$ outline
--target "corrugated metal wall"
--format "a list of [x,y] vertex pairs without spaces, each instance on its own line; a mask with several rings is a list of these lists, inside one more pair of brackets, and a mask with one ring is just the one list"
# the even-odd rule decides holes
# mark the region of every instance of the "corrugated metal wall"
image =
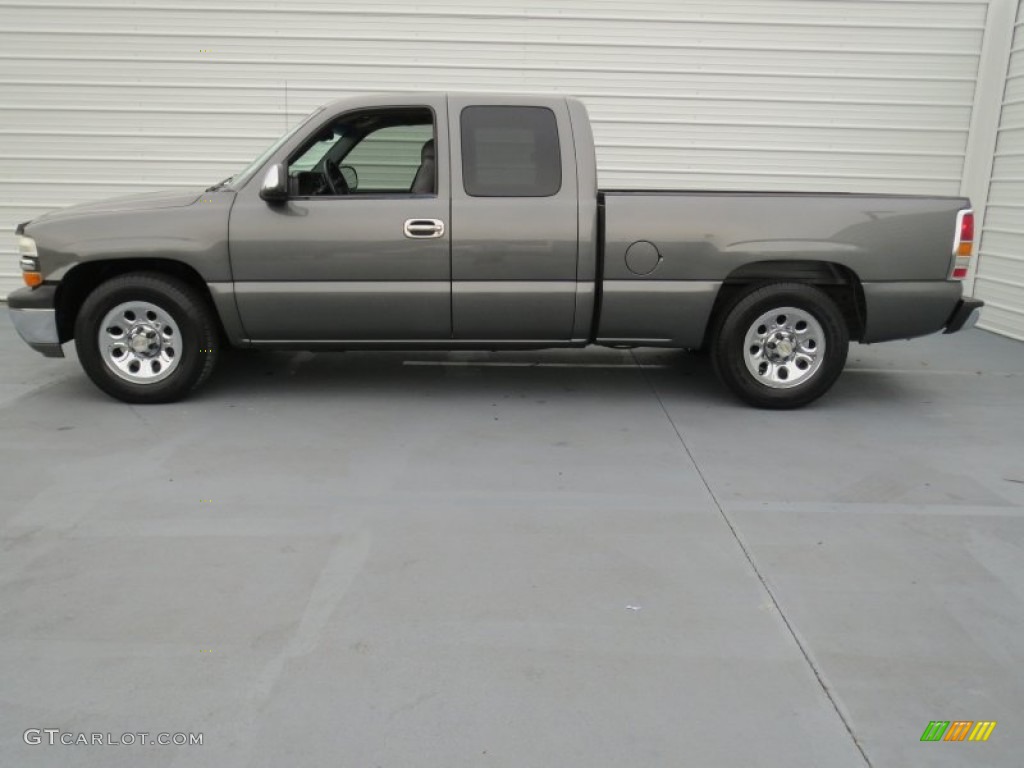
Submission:
[[958,194],[986,12],[986,0],[768,0],[722,1],[522,0],[497,4],[460,0],[428,4],[376,0],[372,3],[247,0],[0,2],[0,104],[0,295],[16,284],[13,226],[50,208],[137,190],[212,183],[236,171],[300,114],[339,94],[378,90],[457,89],[564,91],[584,97],[594,118],[602,186],[610,187],[834,190]]
[[974,293],[987,302],[981,326],[1024,341],[1024,4],[1018,11],[991,178],[987,209],[980,246]]

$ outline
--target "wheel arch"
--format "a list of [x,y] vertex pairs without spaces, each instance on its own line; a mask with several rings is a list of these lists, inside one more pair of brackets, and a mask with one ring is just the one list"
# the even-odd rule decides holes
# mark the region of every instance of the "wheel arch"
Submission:
[[211,308],[217,320],[222,338],[226,338],[223,319],[207,283],[196,269],[185,263],[171,259],[151,258],[126,258],[82,262],[65,273],[58,284],[55,296],[55,305],[59,339],[61,344],[74,338],[74,328],[77,315],[87,296],[102,283],[115,277],[132,272],[148,272],[176,277],[197,290]]
[[814,285],[826,293],[836,304],[844,317],[851,340],[862,339],[866,325],[866,304],[862,284],[857,274],[847,266],[833,262],[810,260],[768,260],[748,263],[737,268],[726,277],[716,297],[706,329],[703,343],[706,347],[717,325],[737,300],[750,291],[763,285],[778,282],[794,282]]

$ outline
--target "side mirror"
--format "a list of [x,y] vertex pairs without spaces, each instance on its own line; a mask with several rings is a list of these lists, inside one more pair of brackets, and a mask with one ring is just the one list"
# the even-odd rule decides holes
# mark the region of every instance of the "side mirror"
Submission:
[[346,182],[347,186],[350,191],[355,191],[358,187],[358,174],[355,168],[349,165],[340,165],[339,169]]
[[279,202],[288,199],[288,180],[286,168],[283,164],[275,164],[269,169],[264,177],[260,190],[260,197],[267,202]]

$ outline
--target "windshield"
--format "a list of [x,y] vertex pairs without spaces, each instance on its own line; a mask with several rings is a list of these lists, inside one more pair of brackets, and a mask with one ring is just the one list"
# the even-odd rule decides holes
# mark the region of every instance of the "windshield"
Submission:
[[232,187],[241,187],[253,176],[266,161],[273,154],[302,128],[316,115],[323,111],[324,107],[318,107],[295,126],[287,131],[281,136],[255,160],[239,173],[230,178]]

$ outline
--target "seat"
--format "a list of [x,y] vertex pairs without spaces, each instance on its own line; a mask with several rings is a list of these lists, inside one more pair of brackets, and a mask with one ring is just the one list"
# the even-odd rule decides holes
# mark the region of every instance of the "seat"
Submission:
[[436,169],[436,153],[434,140],[430,139],[423,144],[421,151],[421,163],[413,180],[410,192],[414,194],[431,194],[435,193]]

